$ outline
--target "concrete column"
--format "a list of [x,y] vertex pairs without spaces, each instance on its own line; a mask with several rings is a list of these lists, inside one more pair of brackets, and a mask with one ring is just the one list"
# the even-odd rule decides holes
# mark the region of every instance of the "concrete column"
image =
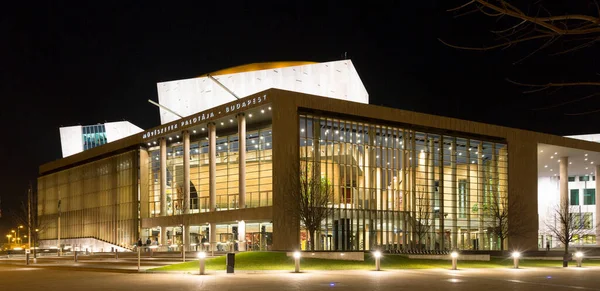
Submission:
[[478,217],[479,215],[478,224],[478,233],[477,237],[478,239],[477,246],[477,250],[482,250],[486,248],[484,244],[485,238],[483,230],[484,225],[483,220],[484,188],[484,181],[483,150],[482,144],[480,143],[477,149],[477,195]]
[[568,188],[568,157],[562,157],[560,158],[559,169],[559,187],[560,199],[559,203],[561,208],[564,207],[568,207],[569,203]]
[[[451,143],[450,168],[452,185],[451,189],[452,197],[451,201],[452,215],[452,249],[454,250],[458,249],[457,241],[458,227],[458,214],[459,210],[457,206],[459,197],[458,196],[458,186],[456,174],[456,142],[454,137]],[[467,157],[467,164],[470,163],[468,156]],[[442,176],[441,180],[444,180],[444,175],[442,172]],[[467,156],[469,153],[467,148],[467,150]],[[441,169],[444,169],[443,165]],[[464,249],[464,242],[463,244],[462,244]]]
[[593,221],[593,225],[596,225],[596,237],[597,245],[600,245],[600,224],[598,223],[600,216],[600,165],[596,165],[595,168],[595,191],[596,213],[595,218]]
[[238,156],[239,178],[238,176],[239,189],[238,208],[241,209],[246,208],[246,122],[244,113],[241,113],[236,116],[238,121]]
[[167,235],[166,226],[161,226],[160,235],[160,243],[163,247],[164,246],[167,244]]
[[210,246],[209,250],[213,250],[216,251],[217,249],[217,244],[216,227],[216,223],[210,223],[209,226],[209,240]]
[[167,181],[167,158],[166,139],[161,137],[160,142],[160,216],[167,216],[167,199],[166,195]]
[[188,214],[190,210],[190,202],[191,204],[190,195],[190,133],[186,129],[183,133],[183,176],[184,174],[183,181],[184,196],[183,209],[183,213]]
[[[209,195],[210,211],[216,211],[216,128],[215,123],[208,123],[209,135]],[[211,238],[213,234],[211,231]]]
[[246,242],[245,221],[242,220],[238,222],[238,239],[237,237],[238,243],[238,250],[241,251],[246,251]]

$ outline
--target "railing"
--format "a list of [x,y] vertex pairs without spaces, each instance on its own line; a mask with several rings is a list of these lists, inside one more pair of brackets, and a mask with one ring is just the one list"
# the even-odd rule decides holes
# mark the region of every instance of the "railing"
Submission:
[[[252,208],[272,206],[272,191],[261,191],[259,192],[250,192],[246,193],[246,208]],[[239,194],[224,194],[216,196],[216,211],[222,211],[239,209]],[[190,213],[202,213],[210,211],[210,197],[198,197],[190,199]],[[150,202],[150,217],[166,216],[160,213],[160,202]],[[174,209],[167,209],[167,216],[178,215],[183,214],[183,207],[177,207]],[[175,200],[179,206],[184,201]]]
[[272,192],[270,191],[263,191],[261,192],[252,192],[246,193],[246,208],[254,208],[259,207],[272,206]]

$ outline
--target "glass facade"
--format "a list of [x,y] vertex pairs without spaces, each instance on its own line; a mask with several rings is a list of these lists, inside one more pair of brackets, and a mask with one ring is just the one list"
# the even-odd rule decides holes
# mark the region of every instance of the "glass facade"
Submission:
[[130,247],[136,240],[138,226],[137,221],[138,215],[137,208],[138,186],[137,151],[131,151],[48,175],[38,178],[38,212],[41,228],[39,235],[40,239],[56,239],[58,235],[58,216],[61,220],[60,239],[75,238],[93,238],[124,247]]
[[[272,148],[271,127],[267,126],[256,130],[247,130],[246,135],[246,208],[272,206]],[[166,166],[167,176],[166,195],[167,209],[164,215],[160,213],[160,147],[153,147],[149,149],[148,171],[149,175],[149,216],[166,216],[183,214],[184,199],[183,184],[184,179],[183,158],[183,143],[178,136],[178,141],[170,141],[167,145],[167,161]],[[218,136],[216,140],[216,211],[239,209],[239,145],[237,132],[228,135]],[[206,129],[200,133],[191,135],[190,152],[190,213],[208,212],[210,207],[209,162],[209,143]]]
[[99,125],[82,126],[83,149],[86,150],[102,145],[107,143],[107,139],[106,132],[104,124],[97,124]]
[[[328,203],[317,207],[326,207],[331,209],[323,220],[313,239],[317,250],[407,250],[411,249],[428,250],[473,249],[495,250],[500,248],[500,242],[495,233],[499,226],[492,209],[506,207],[508,183],[508,160],[506,144],[483,140],[433,133],[406,128],[309,115],[300,115],[300,153],[301,168],[308,169],[327,181],[333,191]],[[306,249],[310,234],[301,229],[302,248]]]

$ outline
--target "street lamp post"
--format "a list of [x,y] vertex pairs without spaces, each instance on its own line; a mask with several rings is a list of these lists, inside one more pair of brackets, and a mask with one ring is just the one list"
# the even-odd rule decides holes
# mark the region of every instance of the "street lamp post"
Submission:
[[205,263],[206,253],[204,252],[200,252],[198,253],[199,263],[199,275],[204,275],[205,273]]
[[512,253],[513,261],[513,265],[515,269],[518,269],[519,267],[519,263],[520,253],[515,251],[515,252]]
[[376,266],[376,271],[380,271],[381,270],[380,267],[380,259],[382,255],[380,251],[375,251],[374,254]]
[[457,264],[458,252],[454,251],[451,253],[452,263],[452,270],[457,270]]
[[301,253],[297,251],[295,252],[294,252],[293,256],[295,260],[295,273],[299,273],[300,271],[300,261]]
[[582,267],[582,262],[583,256],[584,256],[582,252],[576,252],[575,255],[577,263],[577,267]]

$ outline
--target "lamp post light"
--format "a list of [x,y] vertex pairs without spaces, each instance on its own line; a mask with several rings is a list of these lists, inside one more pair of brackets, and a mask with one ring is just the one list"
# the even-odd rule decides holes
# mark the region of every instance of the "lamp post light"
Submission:
[[582,267],[582,260],[584,256],[582,252],[579,251],[575,253],[576,260],[577,262],[577,267]]
[[451,253],[452,263],[452,270],[457,270],[457,259],[459,255],[458,252],[454,251]]
[[379,251],[375,251],[374,254],[375,259],[376,271],[380,271],[381,270],[380,265],[380,259],[382,255],[383,254]]
[[300,261],[301,253],[299,251],[295,251],[297,252],[294,252],[293,256],[295,260],[295,273],[299,273],[300,271]]
[[513,267],[516,269],[520,268],[519,267],[519,260],[521,255],[520,252],[516,251],[512,253],[513,261]]
[[199,252],[197,256],[198,256],[199,262],[199,275],[204,275],[205,273],[205,263],[206,253],[204,252]]

